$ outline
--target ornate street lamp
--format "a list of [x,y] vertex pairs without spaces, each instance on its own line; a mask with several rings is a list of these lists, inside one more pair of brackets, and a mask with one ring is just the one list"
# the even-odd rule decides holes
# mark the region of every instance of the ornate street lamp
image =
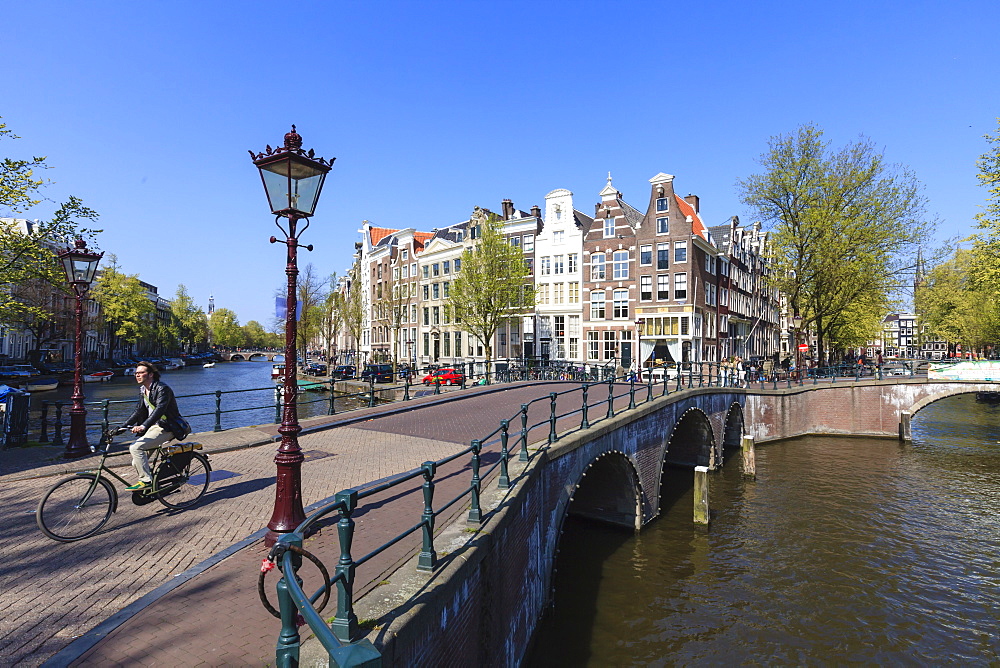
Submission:
[[64,457],[68,459],[81,457],[91,453],[86,434],[86,410],[83,404],[84,397],[82,389],[83,310],[84,298],[94,278],[103,253],[91,253],[87,251],[85,242],[78,238],[75,242],[75,247],[60,252],[58,256],[63,265],[68,283],[72,286],[76,299],[76,310],[74,372],[74,387],[72,397],[73,405],[70,411],[70,432]]
[[[277,468],[275,502],[265,541],[268,546],[273,545],[281,534],[293,532],[305,518],[301,495],[301,464],[304,458],[296,438],[301,429],[298,421],[296,401],[297,392],[296,311],[297,248],[303,247],[311,251],[314,247],[298,245],[298,236],[307,229],[327,175],[335,161],[315,157],[313,150],[303,151],[301,138],[292,124],[292,130],[284,136],[284,146],[273,149],[268,145],[263,153],[249,152],[259,171],[276,224],[283,233],[287,252],[286,272],[287,282],[285,321],[283,416],[280,428],[281,442],[274,460]],[[305,219],[307,224],[297,232],[298,221]],[[278,222],[281,217],[287,219],[287,230]],[[270,242],[275,243],[280,240],[272,235]]]

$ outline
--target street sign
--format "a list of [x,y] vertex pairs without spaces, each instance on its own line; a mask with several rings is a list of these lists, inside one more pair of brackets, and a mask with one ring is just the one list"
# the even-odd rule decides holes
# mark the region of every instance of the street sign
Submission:
[[798,350],[801,351],[808,351],[809,347],[809,345],[804,343],[798,345]]

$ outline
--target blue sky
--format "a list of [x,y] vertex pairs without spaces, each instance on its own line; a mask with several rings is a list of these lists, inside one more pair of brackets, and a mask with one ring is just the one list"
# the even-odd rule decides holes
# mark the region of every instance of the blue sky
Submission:
[[[337,160],[303,243],[316,246],[299,257],[322,274],[345,272],[361,222],[428,230],[465,219],[476,204],[496,210],[505,197],[526,211],[556,187],[573,190],[577,208],[590,212],[610,170],[625,199],[644,209],[650,177],[661,171],[674,174],[677,191],[700,195],[704,221],[714,226],[737,214],[746,223],[754,218],[740,203],[733,184],[753,172],[769,137],[815,122],[837,146],[865,134],[893,161],[909,166],[923,183],[941,239],[967,235],[987,192],[977,185],[975,163],[1000,115],[1000,66],[991,53],[1000,29],[1000,3],[992,2],[472,2],[40,2],[7,4],[1,29],[6,43],[0,116],[22,140],[0,144],[3,156],[47,155],[50,199],[60,201],[72,193],[101,213],[100,247],[169,298],[183,282],[196,302],[234,309],[242,323],[273,318],[275,288],[284,284],[284,247],[267,243],[276,230],[248,151],[276,145],[295,122],[307,148]],[[47,218],[55,206],[42,204],[27,217]]]

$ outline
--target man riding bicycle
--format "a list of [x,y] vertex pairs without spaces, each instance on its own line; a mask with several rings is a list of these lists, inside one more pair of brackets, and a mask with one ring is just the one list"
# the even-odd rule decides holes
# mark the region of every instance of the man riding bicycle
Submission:
[[135,411],[125,424],[138,437],[129,449],[132,456],[132,463],[139,477],[139,482],[126,488],[131,491],[143,490],[152,484],[152,474],[150,469],[148,451],[154,450],[174,438],[174,434],[166,428],[169,420],[170,424],[181,418],[174,394],[170,387],[160,381],[160,373],[156,366],[150,362],[142,361],[136,365],[135,378],[140,387],[140,397]]

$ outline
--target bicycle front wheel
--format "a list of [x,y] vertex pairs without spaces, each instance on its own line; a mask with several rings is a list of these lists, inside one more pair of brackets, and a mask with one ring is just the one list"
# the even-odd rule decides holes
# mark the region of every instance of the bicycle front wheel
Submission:
[[196,453],[181,453],[181,455],[168,458],[159,466],[153,480],[157,498],[164,506],[174,509],[181,509],[190,507],[197,503],[206,493],[210,480],[211,471],[208,461],[203,455]]
[[39,528],[47,537],[60,542],[72,542],[91,536],[101,529],[115,510],[116,493],[110,482],[94,475],[81,475],[59,481],[43,497],[36,511],[36,521]]

